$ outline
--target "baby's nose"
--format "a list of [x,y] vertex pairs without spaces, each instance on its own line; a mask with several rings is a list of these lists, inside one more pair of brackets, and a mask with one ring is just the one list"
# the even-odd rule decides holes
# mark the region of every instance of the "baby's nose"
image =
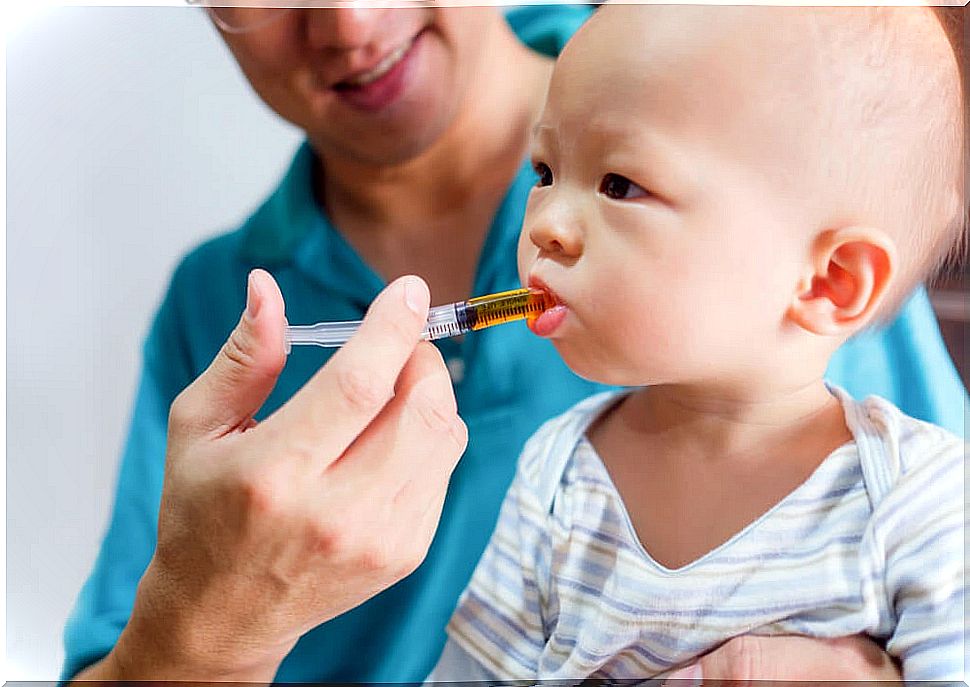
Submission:
[[533,244],[544,252],[569,258],[577,258],[582,254],[584,246],[582,233],[576,222],[565,217],[558,213],[548,212],[536,217],[533,222],[528,223],[528,235]]

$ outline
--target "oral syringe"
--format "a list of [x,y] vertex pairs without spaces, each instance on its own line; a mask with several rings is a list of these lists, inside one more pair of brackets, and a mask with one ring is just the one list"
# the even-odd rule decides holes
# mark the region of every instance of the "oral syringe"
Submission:
[[[425,340],[433,340],[451,337],[505,323],[523,319],[534,319],[557,303],[546,291],[538,289],[516,289],[429,308],[428,321],[420,337]],[[361,320],[354,321],[324,322],[308,325],[289,325],[286,331],[287,351],[291,345],[313,345],[325,347],[338,347],[347,342],[360,326]]]

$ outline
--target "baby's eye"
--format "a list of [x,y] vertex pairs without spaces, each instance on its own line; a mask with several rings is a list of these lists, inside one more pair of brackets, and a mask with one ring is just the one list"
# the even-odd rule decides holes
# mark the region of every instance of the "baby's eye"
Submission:
[[603,178],[600,185],[599,191],[611,199],[630,199],[642,197],[649,195],[647,191],[625,177],[612,173],[608,173]]
[[538,175],[539,179],[536,186],[540,187],[549,186],[553,183],[553,177],[551,169],[544,162],[536,162],[533,166],[534,171]]

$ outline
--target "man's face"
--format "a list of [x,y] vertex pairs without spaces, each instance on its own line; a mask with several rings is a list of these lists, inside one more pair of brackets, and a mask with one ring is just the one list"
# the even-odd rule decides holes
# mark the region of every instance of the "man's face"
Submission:
[[482,47],[488,32],[494,30],[503,19],[493,8],[434,8],[394,9],[351,7],[335,9],[310,9],[291,11],[250,32],[222,34],[253,88],[275,112],[305,131],[320,152],[332,152],[362,163],[388,165],[406,161],[432,146],[454,121],[475,85],[475,75],[483,63]]

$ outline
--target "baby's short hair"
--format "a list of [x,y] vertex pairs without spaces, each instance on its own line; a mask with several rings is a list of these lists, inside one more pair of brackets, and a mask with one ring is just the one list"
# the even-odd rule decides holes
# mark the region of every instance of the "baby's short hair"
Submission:
[[865,83],[846,75],[847,116],[854,119],[850,128],[857,140],[843,154],[858,157],[845,163],[845,187],[859,191],[866,215],[890,232],[898,247],[898,278],[877,316],[880,322],[889,318],[916,284],[935,278],[962,263],[967,247],[967,121],[965,76],[960,64],[963,57],[962,15],[945,8],[865,8],[863,22],[845,22],[838,40],[856,42],[854,51],[864,44],[863,51],[853,57],[865,60]]
[[966,7],[936,7],[935,12],[950,43],[957,66],[960,82],[961,104],[957,117],[963,119],[960,123],[962,136],[958,144],[957,169],[958,184],[962,181],[963,192],[956,213],[944,231],[936,254],[931,256],[926,268],[926,277],[931,283],[944,280],[958,273],[966,268],[970,243],[970,134],[970,110],[967,106],[970,89],[970,72],[967,68],[966,26],[968,19]]

